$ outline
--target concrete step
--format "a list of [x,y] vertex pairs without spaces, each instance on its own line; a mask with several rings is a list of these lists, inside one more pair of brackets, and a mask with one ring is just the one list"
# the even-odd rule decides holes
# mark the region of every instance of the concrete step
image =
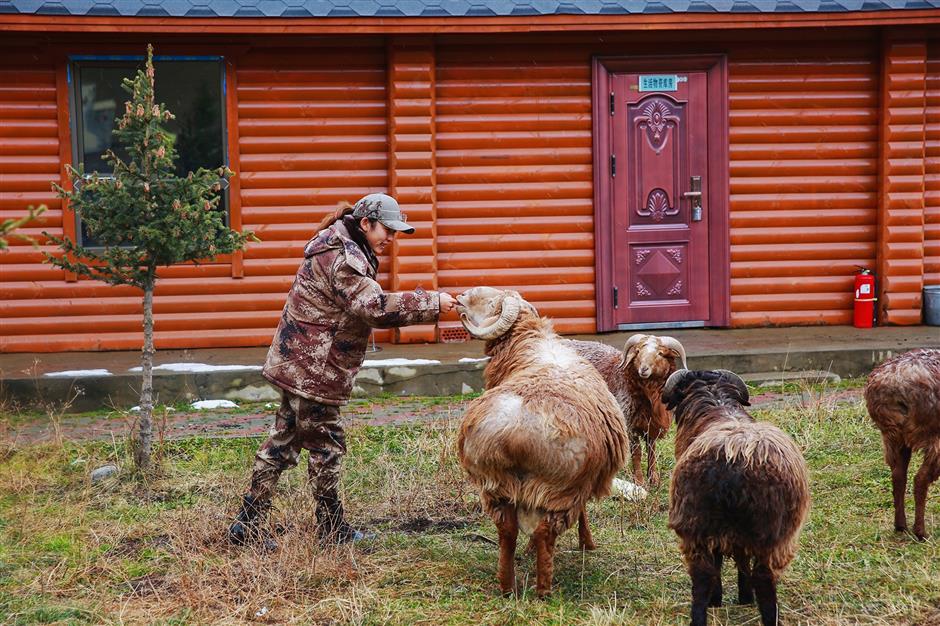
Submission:
[[785,383],[797,383],[801,382],[809,384],[836,383],[841,382],[842,378],[834,372],[821,370],[801,370],[797,371],[782,371],[743,373],[740,377],[748,383],[759,387],[776,386]]

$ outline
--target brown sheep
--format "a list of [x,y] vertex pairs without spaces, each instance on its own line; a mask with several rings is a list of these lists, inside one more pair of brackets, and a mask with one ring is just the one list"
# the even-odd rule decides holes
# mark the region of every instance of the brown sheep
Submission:
[[656,442],[668,432],[671,424],[671,415],[661,400],[661,392],[666,380],[677,368],[677,359],[681,361],[683,370],[687,367],[685,350],[679,341],[671,337],[636,334],[628,339],[622,352],[615,348],[599,342],[572,340],[564,341],[598,369],[621,408],[628,427],[634,482],[639,485],[644,485],[641,460],[642,444],[646,444],[647,460],[647,479],[652,486],[658,485],[660,479],[656,461]]
[[515,586],[514,557],[519,527],[532,534],[532,546],[536,555],[536,593],[542,598],[551,591],[554,548],[557,537],[578,519],[580,546],[593,547],[585,511],[587,500],[608,496],[613,478],[626,458],[627,435],[621,412],[596,369],[561,342],[550,321],[542,318],[517,292],[478,287],[459,295],[457,308],[464,326],[475,337],[486,340],[485,351],[491,358],[484,371],[486,391],[467,406],[458,437],[458,456],[472,483],[479,489],[482,507],[497,525],[499,540],[499,584],[503,593],[513,593]]
[[869,377],[864,393],[869,414],[882,434],[886,462],[891,469],[896,531],[906,531],[905,496],[908,467],[913,451],[924,450],[924,460],[914,480],[915,518],[913,532],[918,539],[923,540],[927,537],[925,530],[925,515],[926,499],[930,485],[940,477],[940,350],[917,349],[887,360],[873,370]]
[[796,552],[799,532],[807,514],[810,501],[807,468],[800,450],[784,432],[769,423],[755,422],[744,408],[750,399],[745,383],[732,372],[679,370],[668,378],[662,397],[669,408],[674,409],[677,427],[676,450],[677,463],[673,472],[670,490],[669,526],[676,532],[692,584],[692,626],[704,626],[707,622],[707,607],[722,605],[721,569],[723,557],[733,557],[738,571],[738,601],[748,605],[756,596],[763,626],[775,626],[778,622],[776,586],[780,572],[789,564]]

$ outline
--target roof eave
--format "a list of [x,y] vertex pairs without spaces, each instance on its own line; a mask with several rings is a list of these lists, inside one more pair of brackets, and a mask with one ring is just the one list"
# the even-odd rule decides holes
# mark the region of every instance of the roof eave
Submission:
[[344,18],[243,18],[130,17],[0,14],[0,31],[16,32],[82,32],[264,34],[318,35],[339,34],[399,34],[565,32],[728,29],[748,28],[757,25],[763,28],[846,27],[859,26],[923,26],[940,23],[940,9],[904,9],[875,11],[780,13],[675,13],[608,15],[561,15],[506,17],[374,18],[366,17]]

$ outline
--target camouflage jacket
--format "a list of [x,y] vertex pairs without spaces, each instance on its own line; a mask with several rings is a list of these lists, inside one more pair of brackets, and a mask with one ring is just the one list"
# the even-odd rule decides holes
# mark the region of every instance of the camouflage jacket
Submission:
[[362,364],[372,328],[389,328],[436,321],[439,315],[439,297],[437,292],[426,292],[419,289],[413,292],[385,293],[375,279],[377,274],[363,251],[351,238],[343,222],[338,222],[311,238],[304,251],[305,258],[298,271],[286,303],[263,369],[263,375],[273,384],[291,393],[328,405],[342,405],[348,402],[354,379]]

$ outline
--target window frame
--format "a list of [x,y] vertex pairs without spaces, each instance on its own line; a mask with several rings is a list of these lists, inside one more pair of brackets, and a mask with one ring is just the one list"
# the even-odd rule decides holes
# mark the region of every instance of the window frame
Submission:
[[[84,54],[80,55],[68,55],[66,64],[68,89],[72,164],[81,163],[84,156],[84,120],[81,107],[81,86],[79,70],[84,66],[136,67],[146,59],[145,55],[95,54]],[[163,61],[182,62],[217,62],[220,91],[219,95],[221,130],[220,136],[223,165],[229,168],[231,160],[229,152],[228,105],[226,59],[224,55],[154,55],[153,59],[155,63]],[[224,222],[227,227],[232,223],[232,204],[230,196],[231,187],[226,180],[222,185],[221,206],[224,212]],[[75,243],[94,251],[104,250],[106,246],[84,246],[81,217],[75,212]],[[221,255],[208,264],[231,263],[230,255]]]

